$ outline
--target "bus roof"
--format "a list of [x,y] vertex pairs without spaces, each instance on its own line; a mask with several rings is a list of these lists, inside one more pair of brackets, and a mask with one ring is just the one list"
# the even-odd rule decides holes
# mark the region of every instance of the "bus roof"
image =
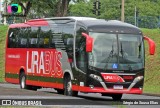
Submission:
[[25,23],[32,26],[48,26],[48,22],[44,19],[33,19],[28,21]]
[[44,19],[48,20],[58,20],[58,19],[62,20],[65,19],[63,20],[67,19],[70,20],[68,19],[76,21],[87,20],[98,20],[96,18],[88,17],[79,17],[71,16],[69,17],[59,17],[47,18]]
[[84,20],[86,21],[82,20],[84,21],[78,21],[88,27],[92,26],[96,26],[100,25],[105,26],[125,26],[135,28],[139,28],[135,26],[128,23],[123,22],[116,20],[107,20],[109,21],[102,19],[98,19],[96,20]]
[[54,20],[59,23],[64,23],[61,21],[59,20],[67,20],[63,22],[65,23],[66,22],[68,22],[68,20],[77,21],[77,22],[82,24],[84,27],[88,28],[92,28],[92,31],[94,27],[97,31],[101,32],[105,31],[106,32],[118,32],[133,33],[141,34],[142,33],[140,29],[137,27],[128,23],[126,23],[116,20],[108,20],[108,21],[104,19],[100,19],[89,17],[77,17],[71,16],[69,17],[59,17],[47,18],[44,19],[48,20]]
[[56,17],[50,18],[38,19],[34,19],[30,20],[25,23],[13,24],[10,25],[10,28],[22,27],[39,26],[48,26],[50,22],[51,24],[53,22],[60,23],[65,23],[72,21],[78,21],[76,22],[82,25],[90,31],[105,32],[115,32],[115,33],[119,32],[124,33],[122,32],[127,33],[141,34],[142,33],[140,29],[137,27],[133,25],[116,20],[107,20],[109,21],[102,19],[98,19],[90,17],[76,17],[73,16],[69,17]]
[[107,20],[109,21],[102,19],[98,19],[96,20],[87,20],[79,21],[78,23],[82,25],[88,29],[89,29],[89,31],[105,32],[110,32],[117,33],[121,32],[119,33],[129,33],[136,34],[140,34],[142,33],[140,29],[137,27],[131,24],[123,22],[116,20]]
[[21,28],[26,27],[30,27],[30,25],[23,23],[18,23],[16,24],[12,24],[8,27],[11,28]]
[[30,20],[25,23],[20,23],[12,24],[8,27],[11,28],[20,28],[25,27],[38,26],[48,26],[48,22],[44,19],[32,19],[34,20]]

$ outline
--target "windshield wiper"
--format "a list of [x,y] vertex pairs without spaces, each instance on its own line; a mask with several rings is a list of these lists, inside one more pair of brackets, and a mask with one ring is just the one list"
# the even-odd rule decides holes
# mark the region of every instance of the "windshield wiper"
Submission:
[[120,42],[121,46],[120,48],[121,48],[120,52],[122,56],[123,59],[124,55],[124,51],[122,47],[122,42]]
[[139,45],[138,44],[139,52],[138,58],[141,58],[141,53],[140,55],[141,49],[142,39]]
[[128,64],[128,67],[131,72],[133,70],[130,64]]
[[107,59],[107,64],[112,56],[113,57],[114,48],[113,47],[113,43],[112,45],[112,50],[111,50],[109,55]]
[[114,48],[113,47],[113,42],[112,44],[112,50],[110,52],[108,57],[107,57],[105,71],[107,69],[108,65],[109,62],[111,57],[113,57]]

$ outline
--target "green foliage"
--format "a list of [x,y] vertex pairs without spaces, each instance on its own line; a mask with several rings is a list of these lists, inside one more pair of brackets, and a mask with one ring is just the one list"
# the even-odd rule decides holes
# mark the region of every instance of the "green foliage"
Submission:
[[[101,7],[100,11],[101,15],[99,16],[94,15],[93,12],[93,2],[96,0],[62,0],[65,1],[72,1],[72,3],[70,3],[69,8],[69,9],[63,6],[66,6],[63,4],[58,4],[60,3],[59,1],[61,0],[47,0],[47,2],[43,0],[30,0],[31,6],[27,11],[27,13],[29,9],[28,18],[28,19],[37,18],[48,17],[61,16],[66,15],[66,11],[63,11],[68,9],[67,14],[69,16],[88,16],[100,18],[109,20],[113,19],[117,19],[120,20],[121,18],[121,0],[99,0],[101,3]],[[136,6],[138,14],[137,17],[138,26],[140,27],[151,28],[157,28],[158,24],[159,21],[160,23],[160,18],[157,17],[160,16],[160,0],[125,0],[125,21],[130,23],[133,24],[134,24],[135,20],[134,21],[135,10],[135,6]],[[14,0],[11,2],[17,3],[21,2],[22,3],[28,3],[28,0]]]
[[93,16],[93,17],[96,15],[93,15],[92,10],[92,4],[90,4],[86,2],[78,2],[80,3],[72,4],[71,4],[69,8],[69,12],[68,15],[71,16],[89,16],[87,17],[91,16],[89,17]]
[[145,42],[146,58],[145,57],[146,61],[145,72],[145,76],[144,91],[148,93],[159,93],[160,95],[160,79],[159,81],[160,77],[160,41],[159,43],[160,37],[160,30],[158,29],[143,29],[141,30],[145,33],[143,34],[151,38],[156,44],[156,51],[155,55],[151,56],[152,55],[149,55],[148,47],[148,43],[146,42]]
[[5,65],[4,62],[5,64],[4,59],[5,55],[4,57],[5,51],[5,44],[6,34],[8,26],[4,26],[0,25],[0,82],[4,81],[4,70]]
[[[156,2],[153,0],[133,0],[125,0],[125,21],[129,23],[134,24],[135,22],[135,6],[137,10],[137,19],[138,25],[139,27],[152,28],[156,28],[158,27],[158,23],[160,23],[160,0],[156,0],[158,1]],[[95,16],[95,17],[109,20],[114,19],[120,20],[121,18],[121,0],[100,0],[101,4],[101,8],[100,10],[101,14],[102,15],[98,16],[93,15],[92,11],[93,9],[93,2],[96,0],[91,0],[87,2],[79,2],[75,4],[70,4],[70,8],[69,12],[70,14],[68,15],[79,16]]]

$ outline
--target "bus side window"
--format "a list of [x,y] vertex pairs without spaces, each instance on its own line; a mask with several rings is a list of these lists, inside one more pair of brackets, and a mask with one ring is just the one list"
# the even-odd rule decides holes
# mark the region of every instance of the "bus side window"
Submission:
[[18,33],[18,28],[10,28],[9,32],[8,33],[8,48],[16,48],[17,46],[18,37],[17,39]]
[[31,32],[29,38],[29,47],[32,48],[38,48],[38,34],[39,30],[38,27],[31,27]]
[[51,48],[55,48],[55,44],[53,36],[51,36],[50,41],[50,46]]
[[50,47],[60,49],[62,50],[65,49],[63,40],[62,39],[62,25],[60,24],[54,24],[52,25],[51,26],[51,31],[52,31],[50,39],[51,39],[50,43]]
[[50,39],[50,36],[51,34],[49,26],[42,26],[40,27],[39,40],[39,48],[49,48],[49,45],[50,41],[49,43]]
[[69,58],[72,58],[73,56],[73,41],[74,27],[74,22],[71,22],[67,24],[64,24],[63,29],[63,34],[62,38],[63,36],[63,41],[66,48],[67,53]]
[[27,48],[28,46],[28,29],[30,28],[21,28],[20,31],[19,35],[18,38],[19,36],[18,47],[21,48]]

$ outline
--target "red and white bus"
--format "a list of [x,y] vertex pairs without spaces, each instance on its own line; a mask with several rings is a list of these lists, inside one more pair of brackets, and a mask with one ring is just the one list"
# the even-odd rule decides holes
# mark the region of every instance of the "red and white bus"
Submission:
[[145,63],[144,40],[148,40],[150,54],[153,55],[155,51],[155,45],[154,41],[147,37],[143,35],[142,31],[138,28],[130,24],[129,24],[114,20],[107,21],[102,19],[91,18],[85,17],[57,17],[51,18],[29,20],[29,21],[25,23],[13,24],[9,26],[7,37],[6,45],[5,68],[5,80],[10,83],[20,84],[21,89],[27,89],[36,90],[43,87],[56,89],[58,93],[59,93],[71,96],[76,96],[78,92],[91,93],[100,93],[104,96],[111,96],[115,100],[120,100],[123,94],[141,94],[142,92],[144,80]]

